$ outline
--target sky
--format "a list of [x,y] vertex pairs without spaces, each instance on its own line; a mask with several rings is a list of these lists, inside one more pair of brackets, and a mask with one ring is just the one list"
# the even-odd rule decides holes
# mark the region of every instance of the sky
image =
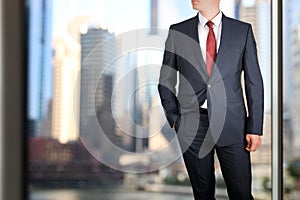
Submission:
[[[68,23],[74,16],[85,15],[91,16],[93,24],[104,28],[108,28],[111,32],[119,33],[139,28],[145,28],[150,26],[150,6],[151,0],[128,0],[126,1],[120,0],[53,0],[53,36],[58,35],[65,31]],[[168,28],[172,24],[194,16],[197,13],[192,8],[190,0],[158,0],[159,20],[159,28]],[[221,8],[224,13],[232,18],[232,8],[234,0],[227,0],[225,1],[221,1]],[[254,0],[246,0],[245,4],[253,5]]]
[[[66,32],[67,26],[73,17],[78,16],[90,16],[91,20],[89,26],[95,26],[100,27],[116,34],[116,35],[125,32],[141,28],[146,28],[150,27],[150,6],[151,0],[129,0],[125,1],[121,0],[52,0],[52,39],[65,34]],[[190,0],[158,0],[158,15],[159,21],[158,26],[161,28],[168,29],[170,25],[179,22],[196,15],[196,11],[192,9]],[[229,16],[233,0],[226,0],[226,3],[221,0],[221,9]],[[38,110],[35,107],[37,99],[30,97],[30,110],[29,116],[36,116],[35,112]],[[31,92],[33,95],[30,96],[36,96],[36,90],[32,89]],[[33,78],[38,76],[37,75],[31,74]],[[32,79],[32,86],[36,85]],[[49,78],[50,82],[53,79]],[[47,105],[46,101],[45,105]]]
[[[139,28],[145,28],[150,26],[150,0],[129,0],[125,1],[119,0],[63,0],[65,1],[57,0],[53,0],[53,35],[59,35],[65,31],[68,23],[74,16],[87,15],[92,17],[92,24],[106,28],[117,34],[123,32]],[[196,12],[192,8],[190,1],[178,0],[158,0],[159,8],[159,27],[167,29],[170,25],[188,18],[195,16]],[[231,16],[231,10],[233,0],[226,0],[226,2],[221,0],[221,7],[225,14]]]
[[[104,29],[108,28],[109,31],[118,34],[140,28],[146,28],[150,26],[150,0],[126,0],[128,1],[117,0],[47,0],[47,6],[53,6],[49,9],[51,12],[50,17],[52,22],[50,26],[51,33],[49,35],[51,40],[66,33],[68,23],[69,23],[74,16],[90,16],[91,20],[89,26],[93,25]],[[39,57],[36,57],[37,53],[36,51],[40,51],[40,48],[35,47],[34,45],[39,45],[39,32],[31,33],[31,56],[32,58],[30,63],[29,104],[29,118],[35,119],[38,115],[39,83],[39,75],[40,71],[39,67]],[[193,16],[195,12],[191,8],[190,1],[174,0],[159,0],[160,27],[168,28],[170,24],[180,21],[184,18]],[[41,0],[30,0],[30,5],[32,10],[35,14],[32,17],[30,22],[33,29],[37,31],[42,30],[39,26],[41,19]],[[52,94],[52,78],[50,66],[46,66],[48,70],[44,79],[46,82],[44,86],[46,102],[43,102],[43,106],[47,106]],[[51,43],[49,47],[51,49]]]
[[109,28],[113,32],[120,32],[132,29],[138,27],[145,27],[145,25],[148,25],[148,18],[150,10],[150,4],[149,0],[130,0],[126,1],[114,0],[67,0],[63,1],[59,0],[53,0],[53,32],[54,36],[60,34],[65,31],[68,23],[72,17],[82,15],[86,15],[91,16],[93,24],[100,26],[104,28]]

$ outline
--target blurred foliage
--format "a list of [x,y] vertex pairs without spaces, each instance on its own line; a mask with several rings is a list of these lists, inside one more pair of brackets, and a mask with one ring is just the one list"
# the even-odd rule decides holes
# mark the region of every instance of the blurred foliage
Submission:
[[299,158],[292,160],[289,164],[287,170],[288,171],[290,176],[296,179],[299,179],[300,177],[300,158]]
[[[272,190],[272,185],[271,178],[269,177],[264,177],[262,180],[262,186],[264,190],[264,191],[269,192],[273,191]],[[285,194],[290,194],[292,192],[293,188],[293,184],[289,178],[287,177],[285,177],[284,180],[284,190]]]
[[189,178],[186,178],[183,180],[182,181],[177,178],[178,177],[169,176],[168,178],[167,176],[164,180],[164,183],[168,185],[189,185],[190,187],[190,182]]
[[268,177],[264,177],[262,181],[262,187],[263,187],[265,191],[270,192],[271,192],[272,187],[271,184],[271,179]]

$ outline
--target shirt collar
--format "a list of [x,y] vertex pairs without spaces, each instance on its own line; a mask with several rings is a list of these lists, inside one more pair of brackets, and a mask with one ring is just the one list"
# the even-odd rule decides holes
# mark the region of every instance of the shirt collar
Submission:
[[[214,25],[218,27],[220,25],[222,18],[222,13],[221,11],[211,20],[214,24]],[[204,27],[209,20],[207,19],[199,12],[198,16],[200,25]]]

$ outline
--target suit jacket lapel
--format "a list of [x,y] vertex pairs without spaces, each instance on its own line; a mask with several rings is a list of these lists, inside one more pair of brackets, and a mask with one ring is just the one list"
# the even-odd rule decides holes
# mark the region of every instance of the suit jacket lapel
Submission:
[[202,76],[205,75],[206,77],[202,80],[206,80],[208,76],[206,69],[206,66],[203,58],[202,52],[200,46],[199,38],[198,27],[199,20],[198,13],[193,19],[192,26],[189,26],[189,33],[190,37],[196,41],[198,45],[197,46],[196,50],[195,55],[199,55],[197,56],[197,60],[199,64],[198,66],[194,66],[197,67],[199,69]]
[[221,60],[224,54],[228,49],[226,47],[229,41],[230,37],[230,24],[227,17],[223,14],[222,19],[222,26],[221,37],[219,49],[216,57],[215,66],[213,70],[213,74],[215,72],[220,65]]

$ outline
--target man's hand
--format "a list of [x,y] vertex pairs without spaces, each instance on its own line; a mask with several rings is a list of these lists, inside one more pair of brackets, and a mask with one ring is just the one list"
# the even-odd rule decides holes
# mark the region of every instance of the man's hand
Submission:
[[261,139],[260,135],[248,134],[246,134],[246,138],[247,144],[246,150],[251,152],[255,152],[257,150],[261,143]]

